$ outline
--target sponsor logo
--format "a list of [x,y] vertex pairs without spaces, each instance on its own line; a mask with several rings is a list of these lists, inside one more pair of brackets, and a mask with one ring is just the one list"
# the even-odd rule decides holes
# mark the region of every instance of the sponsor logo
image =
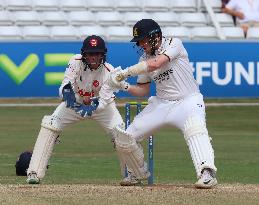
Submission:
[[84,89],[79,89],[79,88],[78,86],[79,91],[78,89],[78,94],[82,97],[94,97],[94,91],[89,92],[82,90]]
[[221,86],[225,86],[230,84],[239,85],[245,84],[252,85],[259,85],[259,62],[248,62],[245,64],[240,63],[242,62],[230,62],[228,61],[224,63],[226,64],[221,65],[220,66],[218,62],[196,62],[194,66],[196,69],[195,68],[196,73],[195,77],[199,85],[201,85],[205,84],[205,81],[209,80],[213,82],[213,84],[215,84]]
[[157,76],[154,77],[154,79],[157,83],[161,83],[161,82],[169,79],[170,78],[170,74],[174,73],[173,72],[173,69],[172,68],[162,73]]

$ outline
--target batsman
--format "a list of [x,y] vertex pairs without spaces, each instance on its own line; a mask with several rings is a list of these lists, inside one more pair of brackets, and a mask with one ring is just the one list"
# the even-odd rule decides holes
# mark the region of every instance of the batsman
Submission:
[[[32,184],[39,184],[45,175],[46,170],[55,142],[60,135],[63,129],[69,125],[83,120],[90,119],[97,121],[104,130],[110,135],[113,140],[114,137],[113,128],[123,123],[122,117],[116,107],[115,101],[114,90],[106,84],[108,78],[111,72],[115,70],[113,66],[106,62],[107,49],[104,40],[98,36],[93,35],[87,37],[84,41],[81,50],[81,54],[74,55],[70,60],[61,86],[59,90],[60,95],[63,100],[52,115],[47,115],[43,117],[39,134],[35,144],[32,156],[27,173],[27,183]],[[124,174],[123,168],[125,163],[121,161],[122,174]]]
[[149,93],[151,81],[154,81],[156,85],[156,96],[151,96],[148,100],[148,104],[142,112],[136,116],[125,132],[119,125],[115,129],[116,135],[115,139],[117,150],[120,156],[124,159],[131,174],[122,180],[121,185],[134,185],[140,181],[148,178],[150,174],[148,171],[143,152],[140,142],[158,129],[165,125],[170,125],[179,128],[182,132],[187,145],[189,149],[196,172],[197,177],[196,188],[212,188],[217,184],[216,173],[217,169],[214,164],[214,152],[206,125],[205,111],[205,107],[202,94],[200,92],[198,84],[193,76],[193,69],[189,61],[187,52],[180,39],[172,37],[168,38],[163,37],[160,26],[153,19],[142,19],[135,24],[133,28],[133,37],[132,41],[144,52],[138,63],[123,70],[118,70],[110,76],[109,82],[112,86],[120,88],[125,79],[131,76],[138,76],[137,85],[131,85],[127,84],[127,91],[131,94],[137,96],[147,96]]

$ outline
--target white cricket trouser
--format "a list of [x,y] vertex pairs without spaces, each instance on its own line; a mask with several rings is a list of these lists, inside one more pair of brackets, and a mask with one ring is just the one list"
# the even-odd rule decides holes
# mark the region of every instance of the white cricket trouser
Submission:
[[198,93],[194,94],[189,96],[182,100],[176,101],[170,101],[159,98],[157,96],[153,96],[148,99],[148,105],[135,117],[133,121],[130,125],[127,130],[137,141],[142,141],[141,137],[147,137],[160,128],[165,125],[171,125],[176,127],[184,131],[184,125],[189,116],[197,115],[205,120],[205,107],[202,94]]
[[[78,114],[73,110],[66,107],[65,102],[62,102],[56,109],[51,116],[46,116],[43,118],[41,130],[39,134],[36,142],[34,148],[33,153],[27,173],[30,174],[34,172],[36,173],[38,178],[42,179],[45,175],[47,165],[53,149],[56,138],[59,134],[65,127],[69,125],[85,119]],[[119,112],[116,107],[115,102],[112,102],[106,106],[106,108],[100,111],[96,111],[92,116],[86,119],[92,119],[98,122],[112,138],[114,138],[112,135],[114,127],[123,123],[123,121]]]
[[211,145],[206,126],[205,111],[205,107],[202,94],[198,93],[195,93],[183,99],[178,101],[170,101],[159,98],[156,96],[150,97],[148,101],[148,105],[136,116],[126,131],[134,138],[139,142],[153,133],[160,128],[165,125],[171,125],[181,129],[184,135],[187,144],[189,148],[196,171],[198,177],[199,177],[203,168],[210,168],[216,170],[214,163],[214,153],[213,149]]
[[87,118],[87,119],[82,117],[78,114],[72,109],[66,107],[65,102],[62,102],[56,109],[52,115],[60,119],[61,127],[62,130],[67,126],[83,120],[87,120],[92,119],[96,121],[106,132],[107,134],[111,135],[112,131],[115,126],[123,123],[123,120],[116,106],[115,102],[113,102],[107,105],[105,109],[104,109],[99,112],[97,111],[93,113],[91,117]]

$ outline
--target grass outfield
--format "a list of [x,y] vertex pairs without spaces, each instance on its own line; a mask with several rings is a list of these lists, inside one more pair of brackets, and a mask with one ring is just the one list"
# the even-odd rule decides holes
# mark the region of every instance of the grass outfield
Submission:
[[[78,190],[89,191],[89,187],[81,184],[88,184],[93,185],[91,189],[94,193],[95,184],[106,187],[102,185],[109,185],[106,191],[115,187],[115,194],[123,188],[115,186],[120,180],[119,164],[109,139],[94,121],[83,121],[64,130],[61,139],[61,143],[55,146],[53,155],[50,161],[50,166],[40,188],[20,185],[25,183],[25,177],[16,177],[14,165],[18,155],[23,151],[32,149],[38,133],[43,115],[53,113],[54,107],[16,107],[6,108],[0,107],[0,162],[1,166],[0,173],[0,204],[10,204],[15,203],[16,198],[10,199],[5,197],[21,192],[21,196],[27,202],[26,192],[36,192],[41,190],[42,201],[36,204],[44,204],[49,189],[57,190],[57,194],[62,195],[66,187],[70,190],[67,196],[71,196],[70,200],[75,200],[75,204],[81,204],[80,197],[87,197],[85,192],[81,196],[73,195],[72,187],[79,186]],[[228,204],[255,204],[259,203],[258,189],[259,179],[258,175],[259,167],[258,149],[259,145],[259,106],[237,107],[207,107],[207,121],[208,129],[213,141],[218,171],[218,180],[221,185],[213,191],[209,191],[207,200],[212,199],[218,204],[223,200]],[[204,191],[194,191],[192,184],[196,181],[195,173],[188,150],[181,133],[173,128],[166,127],[155,133],[154,164],[155,184],[160,185],[153,188],[132,188],[122,190],[127,190],[131,193],[139,189],[150,194],[150,189],[155,193],[159,190],[170,195],[182,196],[182,191],[190,197],[194,194],[193,201],[198,196],[203,197]],[[64,195],[64,202],[57,196],[57,200],[52,202],[56,204],[70,204]],[[192,198],[179,202],[175,201],[175,204],[191,204]],[[153,198],[154,201],[160,197],[166,203],[167,197],[158,194],[158,198]],[[241,193],[240,187],[249,188],[247,192],[245,190]],[[171,188],[160,187],[166,184],[170,184]],[[245,186],[241,184],[256,184]],[[229,191],[230,197],[225,196]],[[242,193],[247,194],[241,198]],[[42,190],[45,186],[46,192]],[[233,187],[228,190],[228,186]],[[62,184],[71,184],[71,186]],[[99,191],[101,195],[104,193]],[[136,200],[134,204],[138,204]]]

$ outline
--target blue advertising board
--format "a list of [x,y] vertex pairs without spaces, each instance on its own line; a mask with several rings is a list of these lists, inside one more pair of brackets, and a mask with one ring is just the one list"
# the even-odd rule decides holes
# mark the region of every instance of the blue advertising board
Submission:
[[[66,66],[69,59],[72,55],[80,52],[81,42],[0,42],[0,97],[54,97],[58,96],[58,89],[63,77]],[[184,45],[189,55],[189,58],[194,68],[194,75],[200,86],[201,91],[205,97],[259,97],[259,42],[226,42],[218,41],[216,42],[185,42]],[[108,62],[116,67],[121,66],[124,68],[137,62],[139,55],[131,43],[108,43]],[[124,92],[119,92],[117,97],[130,97],[130,95]],[[151,94],[155,94],[155,87],[153,84]],[[129,79],[132,84],[137,79]]]

